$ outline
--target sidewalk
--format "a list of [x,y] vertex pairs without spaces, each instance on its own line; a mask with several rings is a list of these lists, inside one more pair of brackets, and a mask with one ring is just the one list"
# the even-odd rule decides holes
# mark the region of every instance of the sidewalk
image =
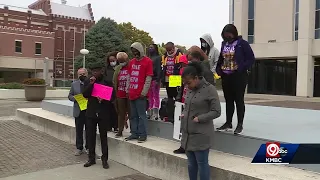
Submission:
[[17,121],[11,120],[0,120],[0,180],[72,180],[70,179],[84,180],[155,180],[154,178],[148,177],[130,168],[110,160],[110,169],[106,170],[102,168],[101,161],[97,161],[97,164],[89,168],[84,168],[83,165],[87,159],[87,155],[83,154],[82,156],[74,156],[75,146],[62,141],[44,133],[35,130],[28,126],[26,126]]

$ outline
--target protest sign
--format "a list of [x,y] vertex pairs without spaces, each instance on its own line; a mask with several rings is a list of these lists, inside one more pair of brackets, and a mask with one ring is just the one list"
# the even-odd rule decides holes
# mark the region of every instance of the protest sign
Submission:
[[113,92],[113,88],[111,87],[100,84],[95,83],[93,88],[91,96],[92,95],[94,97],[98,97],[104,100],[106,100],[110,101],[111,99],[111,97]]
[[78,94],[74,96],[74,97],[77,102],[79,106],[81,111],[86,110],[87,109],[87,105],[88,101],[86,98],[84,98],[82,94]]
[[177,140],[181,140],[182,133],[181,132],[181,117],[184,107],[184,103],[179,102],[175,102],[175,106],[174,121],[174,127],[173,138]]
[[182,83],[181,76],[179,75],[170,75],[169,78],[169,87],[180,87]]

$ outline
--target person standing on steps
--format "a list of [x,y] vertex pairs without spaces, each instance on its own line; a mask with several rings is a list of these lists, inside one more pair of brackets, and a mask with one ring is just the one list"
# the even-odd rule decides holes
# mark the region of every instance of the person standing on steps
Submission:
[[116,108],[118,115],[118,124],[119,130],[115,137],[122,137],[123,135],[122,133],[126,124],[126,117],[130,115],[130,104],[129,100],[127,96],[126,89],[128,81],[127,81],[129,70],[129,62],[128,55],[124,52],[119,52],[117,55],[117,59],[119,64],[115,69],[113,80],[114,87],[116,94]]
[[222,87],[226,103],[226,122],[220,127],[216,129],[220,131],[232,129],[232,120],[235,108],[234,103],[236,104],[237,111],[238,123],[236,128],[233,134],[240,134],[243,130],[243,122],[245,114],[245,108],[244,97],[245,91],[248,81],[248,70],[254,62],[255,58],[254,54],[248,42],[243,39],[238,34],[237,28],[232,24],[227,24],[223,29],[221,35],[223,39],[220,56],[217,65],[216,71],[218,75],[222,77]]
[[161,71],[161,56],[159,55],[158,46],[155,44],[153,44],[149,46],[148,52],[147,54],[149,58],[153,61],[153,74],[151,86],[149,90],[149,107],[147,113],[148,111],[148,119],[154,120],[158,120],[159,116],[160,95],[160,91]]
[[162,64],[163,68],[162,73],[162,82],[166,89],[168,99],[167,106],[167,112],[168,116],[166,121],[173,122],[174,120],[174,104],[175,99],[178,94],[178,88],[176,87],[169,87],[169,77],[174,74],[175,69],[179,66],[179,60],[182,55],[182,51],[175,47],[174,43],[170,42],[169,42],[165,45],[166,51],[166,52],[162,57]]
[[[113,77],[115,70],[116,66],[119,65],[119,64],[116,57],[118,52],[116,51],[115,51],[108,54],[107,55],[105,59],[106,64],[105,68],[104,75],[107,81],[111,82],[113,81]],[[118,117],[115,105],[110,107],[112,108],[110,109],[111,113],[111,118],[110,116],[111,124],[110,129],[107,130],[111,131],[110,130],[116,133],[118,132]]]
[[131,45],[131,50],[134,57],[129,63],[129,74],[127,86],[128,95],[130,102],[130,123],[131,135],[124,140],[131,140],[138,139],[139,144],[147,140],[147,117],[146,113],[147,105],[148,92],[152,81],[153,73],[153,64],[152,60],[145,55],[145,50],[142,44],[138,42],[136,42]]
[[[80,68],[77,73],[79,79],[75,81],[71,84],[71,88],[69,93],[68,98],[70,101],[74,102],[73,107],[73,116],[75,117],[76,137],[76,145],[77,151],[74,156],[79,156],[84,153],[88,153],[88,143],[89,137],[88,139],[87,125],[86,114],[86,110],[81,111],[79,105],[75,99],[74,96],[80,94],[82,94],[82,92],[84,88],[84,82],[88,75],[88,71],[84,68]],[[84,134],[83,130],[85,126],[85,141],[86,139],[85,146],[85,150],[83,146],[84,142],[83,135]]]
[[188,86],[185,101],[185,107],[181,116],[181,126],[182,132],[181,145],[186,151],[188,162],[188,171],[190,180],[197,180],[199,173],[200,180],[210,180],[210,167],[208,161],[209,153],[212,143],[214,132],[213,120],[221,116],[221,109],[219,97],[215,86],[207,82],[203,77],[203,66],[198,62],[191,62],[184,70],[182,75],[183,83]]
[[97,124],[99,128],[102,155],[101,157],[103,168],[107,169],[109,168],[108,159],[108,148],[107,133],[110,126],[110,114],[113,113],[110,108],[113,106],[113,102],[115,98],[115,94],[113,91],[110,101],[104,100],[100,98],[94,97],[91,95],[95,84],[100,84],[106,86],[113,87],[112,81],[107,81],[103,73],[105,69],[103,63],[97,62],[91,66],[92,76],[88,79],[85,80],[84,86],[83,96],[88,99],[86,115],[88,123],[89,150],[88,161],[84,165],[84,167],[89,167],[96,164],[96,156],[95,152],[96,142],[96,136]]
[[200,39],[201,44],[201,48],[208,57],[208,60],[210,64],[210,69],[215,75],[216,71],[216,67],[220,54],[219,50],[218,49],[214,47],[214,43],[210,34],[204,34]]

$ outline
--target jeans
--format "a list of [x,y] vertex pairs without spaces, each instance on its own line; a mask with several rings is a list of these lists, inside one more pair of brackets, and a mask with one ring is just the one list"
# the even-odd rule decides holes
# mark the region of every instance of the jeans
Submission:
[[87,126],[88,126],[86,118],[86,111],[81,111],[78,117],[75,118],[76,136],[76,148],[79,150],[83,150],[84,139],[83,137],[84,131],[83,131],[85,126],[85,138],[86,142],[85,144],[85,148],[88,149],[88,142],[89,138],[88,137]]
[[138,138],[139,137],[147,137],[147,129],[146,131],[147,125],[147,117],[146,112],[147,100],[145,96],[144,98],[140,98],[135,100],[131,100],[130,103],[130,110],[131,108],[130,115],[130,123],[131,135]]
[[189,179],[192,180],[197,180],[198,174],[198,169],[199,171],[200,180],[210,180],[210,167],[208,162],[209,148],[208,150],[200,151],[187,151],[186,153],[188,160],[188,167]]
[[159,82],[156,82],[154,79],[151,84],[151,86],[149,90],[149,109],[151,109],[155,108],[159,109],[160,101],[160,89]]

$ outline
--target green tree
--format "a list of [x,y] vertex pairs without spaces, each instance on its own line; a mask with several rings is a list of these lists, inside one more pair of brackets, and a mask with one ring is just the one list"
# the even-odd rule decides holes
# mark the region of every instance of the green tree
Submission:
[[[113,20],[109,18],[105,18],[103,17],[90,29],[86,35],[86,47],[89,51],[89,53],[86,57],[86,68],[90,68],[94,64],[99,63],[104,64],[104,59],[107,53],[114,51],[123,51],[128,52],[130,49],[130,42],[126,40],[122,33],[118,28],[118,24]],[[75,66],[77,69],[83,66],[82,62],[83,58],[82,56],[77,56]]]
[[153,39],[149,34],[149,33],[139,29],[134,26],[133,26],[131,22],[126,22],[128,23],[122,23],[118,24],[118,27],[119,29],[123,34],[125,38],[126,39],[130,41],[130,43],[139,42],[143,44],[145,45],[143,46],[147,46],[154,43]]

